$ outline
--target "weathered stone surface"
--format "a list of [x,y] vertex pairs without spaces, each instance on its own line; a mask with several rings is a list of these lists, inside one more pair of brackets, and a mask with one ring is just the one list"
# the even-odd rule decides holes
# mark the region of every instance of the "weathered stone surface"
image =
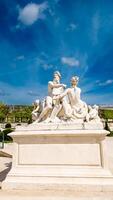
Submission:
[[107,157],[106,152],[106,142],[105,137],[108,132],[104,130],[63,130],[56,129],[44,130],[39,130],[36,126],[29,128],[30,129],[24,128],[16,131],[10,134],[13,138],[14,142],[14,149],[13,162],[12,169],[3,183],[3,189],[41,189],[39,188],[52,190],[59,189],[68,190],[72,189],[78,191],[84,191],[88,190],[99,191],[113,191],[113,177],[111,173],[108,168]]

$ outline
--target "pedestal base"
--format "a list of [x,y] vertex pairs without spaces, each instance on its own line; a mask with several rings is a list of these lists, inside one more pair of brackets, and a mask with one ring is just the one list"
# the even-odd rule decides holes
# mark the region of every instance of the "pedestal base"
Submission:
[[12,168],[5,181],[3,182],[2,187],[4,189],[31,189],[54,190],[69,190],[84,191],[88,190],[95,191],[113,191],[113,177],[111,173],[108,168],[107,162],[106,149],[106,144],[105,137],[108,132],[104,130],[67,130],[69,129],[61,130],[56,129],[54,130],[40,130],[36,127],[29,129],[19,129],[12,133],[11,134],[15,143],[15,151],[13,157],[13,163]]
[[94,192],[113,192],[113,176],[111,179],[110,177],[104,178],[103,177],[97,178],[67,178],[63,179],[56,177],[58,178],[51,178],[30,177],[26,177],[22,176],[24,177],[15,177],[8,179],[3,183],[2,188],[4,190],[36,190],[44,192],[48,191],[47,190],[51,192],[53,191],[57,194],[58,191],[74,191],[80,192],[78,191],[89,192],[87,191]]

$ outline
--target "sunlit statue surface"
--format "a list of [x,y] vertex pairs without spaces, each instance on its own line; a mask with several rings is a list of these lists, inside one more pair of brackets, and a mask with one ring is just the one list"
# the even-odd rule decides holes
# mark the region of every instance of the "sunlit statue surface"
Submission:
[[71,87],[66,89],[66,85],[61,83],[60,84],[61,75],[59,71],[55,71],[53,81],[49,81],[48,84],[48,96],[46,97],[45,98],[43,102],[38,101],[37,99],[34,103],[35,107],[32,113],[33,123],[38,123],[42,122],[47,123],[53,123],[72,122],[96,122],[100,122],[100,119],[98,115],[98,106],[94,105],[95,106],[88,106],[85,102],[81,100],[81,90],[78,86],[79,78],[78,76],[73,76],[71,79]]

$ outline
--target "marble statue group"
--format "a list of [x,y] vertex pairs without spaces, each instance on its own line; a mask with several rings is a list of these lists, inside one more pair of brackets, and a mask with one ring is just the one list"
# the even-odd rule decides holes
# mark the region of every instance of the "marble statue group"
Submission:
[[109,169],[109,167],[107,163],[106,136],[109,132],[103,129],[103,125],[98,115],[98,106],[94,105],[92,106],[81,100],[81,90],[78,86],[79,80],[79,76],[72,76],[69,88],[61,82],[61,74],[55,70],[53,80],[48,82],[48,94],[43,100],[36,99],[34,103],[34,109],[32,112],[33,123],[22,126],[17,126],[14,132],[11,132],[10,135],[13,139],[14,143],[13,158],[13,164],[11,170],[2,185],[2,189],[13,189],[30,191],[31,190],[36,190],[44,192],[49,191],[53,193],[53,191],[58,192],[62,190],[70,193],[79,191],[84,192],[86,191],[93,192],[97,191],[104,192],[113,190],[113,176]]
[[61,75],[59,71],[55,71],[54,74],[53,81],[49,81],[48,84],[48,96],[45,97],[43,101],[41,101],[37,99],[34,103],[34,109],[32,113],[33,123],[38,123],[42,122],[46,123],[50,123],[71,122],[76,122],[74,123],[81,122],[96,122],[94,123],[100,122],[100,119],[98,115],[98,106],[96,105],[92,106],[88,105],[83,101],[81,99],[81,90],[78,86],[79,78],[78,76],[73,76],[71,79],[71,86],[67,89],[65,84],[60,83],[61,77]]

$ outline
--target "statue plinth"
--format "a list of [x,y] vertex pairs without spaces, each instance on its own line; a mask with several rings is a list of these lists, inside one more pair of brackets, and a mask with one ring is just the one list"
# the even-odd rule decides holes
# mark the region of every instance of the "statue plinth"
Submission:
[[[78,129],[75,130],[75,125],[59,125],[60,129],[54,124],[49,125],[47,130],[47,125],[43,125],[41,130],[41,123],[36,125],[30,125],[27,127],[19,128],[14,132],[10,134],[13,137],[15,149],[14,148],[13,163],[12,168],[2,186],[3,189],[37,189],[46,190],[44,189],[53,190],[69,190],[84,191],[88,190],[95,191],[113,191],[113,177],[108,167],[106,151],[106,142],[105,137],[108,132],[102,129],[95,130],[81,129],[80,131],[80,124]],[[71,131],[69,126],[71,126]]]
[[97,123],[91,122],[82,122],[82,123],[78,121],[79,122],[70,122],[66,121],[68,122],[56,123],[35,123],[25,127],[20,127],[18,126],[16,130],[18,131],[22,131],[26,130],[24,131],[39,130],[51,130],[49,131],[54,130],[102,130],[103,128],[103,126],[102,122]]

